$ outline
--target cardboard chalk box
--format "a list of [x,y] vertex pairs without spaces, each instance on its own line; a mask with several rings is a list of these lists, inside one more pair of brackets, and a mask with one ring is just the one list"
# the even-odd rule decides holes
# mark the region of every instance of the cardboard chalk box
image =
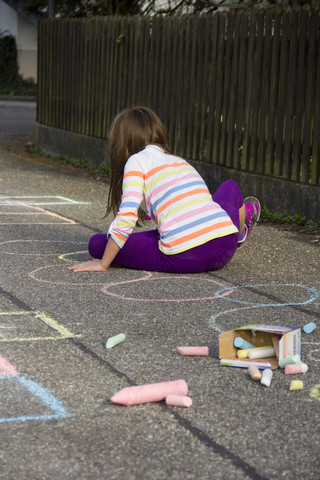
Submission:
[[250,324],[234,330],[227,331],[219,335],[219,352],[220,364],[228,366],[236,366],[246,368],[253,363],[258,363],[259,368],[270,368],[274,369],[280,367],[276,357],[266,358],[259,360],[237,360],[237,354],[238,349],[234,345],[234,339],[239,336],[256,347],[269,346],[273,346],[272,339],[273,336],[279,336],[279,361],[295,355],[301,356],[301,328],[295,328],[283,326]]

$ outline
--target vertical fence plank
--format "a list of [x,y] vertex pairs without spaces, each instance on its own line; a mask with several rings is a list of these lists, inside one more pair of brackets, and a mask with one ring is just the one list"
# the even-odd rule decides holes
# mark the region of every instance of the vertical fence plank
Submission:
[[213,127],[213,162],[217,164],[221,163],[223,161],[220,157],[221,130],[222,118],[223,97],[224,77],[224,62],[226,42],[226,15],[224,11],[219,15],[218,46],[218,54],[215,66],[217,78],[215,84],[216,87],[213,93],[214,96],[213,107],[214,122]]
[[195,120],[194,137],[192,154],[192,158],[196,158],[201,161],[207,161],[208,159],[206,149],[207,126],[208,104],[208,79],[210,56],[210,50],[212,30],[212,16],[207,15],[199,18],[200,25],[199,26],[199,51],[202,52],[202,62],[198,64],[197,69],[200,72],[197,84],[197,99],[198,105],[197,114]]
[[185,85],[184,70],[185,52],[186,46],[185,42],[186,32],[186,25],[185,16],[179,18],[176,24],[176,28],[174,33],[177,52],[178,53],[177,58],[175,72],[175,87],[174,91],[176,96],[175,101],[175,116],[174,137],[174,141],[172,145],[173,152],[182,156],[183,141],[182,136],[182,120],[184,112],[183,109],[183,105],[186,100],[185,97]]
[[246,82],[245,84],[246,76],[247,53],[248,43],[248,15],[245,11],[242,16],[242,20],[240,24],[239,39],[240,44],[239,49],[239,66],[237,76],[238,88],[236,110],[236,115],[235,119],[236,123],[235,130],[235,137],[233,147],[233,160],[234,168],[240,169],[242,165],[241,161],[242,159],[243,142],[244,120],[245,103],[246,93]]
[[277,127],[276,124],[276,106],[279,81],[280,53],[280,37],[282,25],[281,19],[284,17],[279,12],[276,12],[273,20],[273,28],[271,34],[272,49],[271,58],[270,86],[268,108],[266,148],[265,167],[265,174],[271,174],[274,172],[275,152],[275,132]]
[[233,37],[235,17],[234,11],[231,11],[227,18],[226,42],[226,46],[224,63],[223,68],[224,72],[223,89],[223,100],[221,118],[221,136],[219,152],[219,164],[225,165],[225,161],[227,149],[228,115],[229,117],[229,105],[231,85],[231,75],[233,44]]
[[258,154],[259,125],[261,104],[262,82],[262,66],[264,42],[264,35],[263,35],[265,19],[264,15],[259,15],[257,25],[257,33],[255,57],[254,79],[253,86],[252,122],[249,167],[251,171],[256,171],[258,162],[257,160]]
[[168,142],[173,152],[177,152],[177,142],[179,134],[177,131],[179,127],[178,121],[180,109],[181,101],[179,93],[179,86],[181,90],[180,82],[181,78],[179,74],[180,62],[181,60],[179,50],[181,43],[179,43],[179,38],[181,38],[181,33],[179,30],[179,17],[173,17],[172,22],[172,29],[171,33],[172,37],[172,57],[176,61],[172,61],[171,76],[168,82],[169,88],[169,119],[167,127]]
[[262,68],[262,81],[260,101],[259,131],[258,138],[257,168],[260,173],[265,173],[266,148],[267,136],[268,106],[269,88],[271,80],[270,76],[271,68],[271,42],[273,18],[271,10],[267,10],[265,16],[264,39],[263,59]]
[[159,82],[161,74],[161,54],[162,42],[161,42],[163,27],[162,29],[163,24],[161,16],[156,16],[153,20],[152,42],[153,42],[152,50],[153,66],[151,84],[152,91],[152,95],[151,108],[158,112],[160,102],[159,97]]
[[220,19],[220,15],[218,14],[213,16],[212,27],[212,33],[209,54],[208,79],[208,95],[207,115],[206,134],[205,149],[208,162],[214,163],[216,159],[213,149],[214,141],[214,125],[215,107],[217,96],[216,88],[217,74],[217,63],[218,41],[218,34]]
[[184,64],[183,63],[184,100],[182,103],[181,133],[181,156],[188,157],[187,148],[188,124],[189,105],[192,101],[191,96],[190,84],[192,75],[194,74],[190,74],[191,53],[192,49],[192,30],[193,26],[191,18],[194,17],[186,17],[186,21],[185,24],[186,28],[185,33],[185,40],[184,45],[185,45],[183,58]]
[[285,117],[285,106],[288,90],[288,86],[289,42],[291,19],[290,11],[283,12],[282,23],[281,45],[280,52],[280,62],[278,94],[276,106],[276,121],[275,144],[275,155],[274,170],[276,176],[283,176],[284,164],[283,152],[284,150],[284,131],[285,125],[284,121]]
[[234,26],[231,32],[227,33],[232,37],[232,53],[230,79],[230,89],[227,107],[228,114],[226,119],[227,133],[226,137],[227,141],[225,157],[225,162],[223,163],[227,166],[234,167],[234,143],[236,124],[236,109],[239,84],[239,59],[240,37],[240,24],[242,20],[243,12],[239,12],[235,17]]
[[292,169],[293,132],[295,111],[296,85],[297,67],[298,45],[299,14],[298,10],[294,9],[291,12],[290,48],[289,51],[289,63],[287,71],[287,77],[286,81],[287,89],[287,96],[285,110],[285,119],[283,159],[283,175],[290,180]]
[[256,45],[256,12],[252,10],[250,13],[249,24],[249,30],[248,49],[246,71],[246,94],[245,101],[244,124],[242,167],[245,170],[249,170],[250,166],[250,150],[252,131],[253,90],[254,84],[255,51]]
[[196,107],[196,79],[199,74],[197,70],[197,60],[198,46],[197,42],[198,36],[198,31],[199,17],[191,17],[189,24],[190,26],[190,47],[190,55],[188,59],[190,63],[188,67],[189,73],[189,94],[185,105],[186,109],[186,143],[185,150],[187,158],[192,158],[192,148],[194,132],[194,123]]
[[301,172],[302,132],[304,109],[305,90],[306,68],[306,47],[308,31],[309,13],[309,7],[301,9],[300,14],[299,43],[297,73],[297,88],[296,103],[294,127],[293,148],[292,166],[291,175],[291,180],[299,181]]

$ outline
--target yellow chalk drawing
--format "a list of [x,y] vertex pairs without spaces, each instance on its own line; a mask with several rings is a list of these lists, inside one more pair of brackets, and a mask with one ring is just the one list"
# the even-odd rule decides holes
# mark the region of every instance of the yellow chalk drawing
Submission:
[[86,251],[73,252],[69,253],[61,254],[58,258],[62,260],[66,260],[65,261],[73,263],[75,261],[74,259],[72,260],[67,259],[66,257],[71,255],[84,254],[88,254],[88,253],[87,249]]
[[[21,336],[15,336],[11,337],[3,332],[0,333],[0,342],[17,342],[28,341],[51,340],[57,340],[71,338],[82,337],[82,334],[74,334],[68,329],[58,322],[44,313],[37,311],[15,311],[13,312],[0,312],[0,323],[2,318],[9,318],[15,316],[31,316],[39,320],[51,330],[56,333],[52,335],[32,336],[27,337]],[[6,330],[8,331],[16,329],[15,321],[13,321],[11,325],[2,325],[0,324],[0,328],[2,331]]]
[[311,388],[309,395],[312,399],[318,400],[320,403],[320,384],[317,384]]

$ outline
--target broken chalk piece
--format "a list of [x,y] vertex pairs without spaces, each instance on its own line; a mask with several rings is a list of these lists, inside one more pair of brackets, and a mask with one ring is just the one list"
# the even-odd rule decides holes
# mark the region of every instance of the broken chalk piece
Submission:
[[241,337],[236,337],[234,340],[234,346],[237,348],[244,349],[248,349],[255,348],[255,345],[252,344],[248,342]]
[[311,333],[316,329],[316,324],[313,322],[311,322],[303,326],[303,329],[304,333],[310,334]]
[[208,356],[209,354],[209,348],[206,346],[194,347],[186,346],[188,347],[179,346],[181,347],[177,347],[177,350],[181,355],[186,356]]
[[291,364],[299,364],[301,363],[301,359],[300,355],[294,355],[292,356],[286,357],[284,358],[279,360],[279,367],[281,368],[285,368],[286,365]]
[[305,364],[305,363],[302,363],[298,364],[289,364],[285,366],[285,374],[289,374],[306,373],[308,370],[308,365]]
[[271,346],[267,346],[264,348],[258,348],[250,349],[248,353],[248,358],[251,359],[255,359],[266,358],[275,356],[275,351],[273,347]]
[[264,386],[269,387],[271,383],[273,375],[273,371],[270,369],[265,369],[262,374],[261,380],[260,383]]
[[124,341],[126,337],[124,333],[121,333],[117,335],[109,338],[106,343],[105,348],[111,348],[120,343]]
[[185,380],[181,379],[177,380],[143,385],[126,387],[116,393],[111,399],[112,402],[128,406],[133,405],[164,400],[168,395],[172,394],[185,396],[188,392],[188,386]]
[[254,365],[250,365],[248,369],[248,372],[253,380],[256,381],[260,381],[262,376],[262,375],[258,368]]
[[167,405],[175,406],[179,406],[189,408],[192,404],[192,400],[190,397],[186,396],[170,394],[168,395],[167,395],[165,400]]
[[303,388],[303,382],[299,380],[292,380],[290,384],[289,390],[291,391],[296,390],[302,390]]

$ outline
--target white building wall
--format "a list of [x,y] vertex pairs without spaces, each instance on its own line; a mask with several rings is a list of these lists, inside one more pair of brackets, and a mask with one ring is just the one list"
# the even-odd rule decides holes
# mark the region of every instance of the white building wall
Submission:
[[2,1],[0,0],[0,32],[9,31],[12,35],[17,36],[18,26],[18,16],[15,10]]
[[23,77],[37,79],[37,27],[25,20],[13,9],[1,0],[0,1],[0,32],[8,31],[15,36],[17,45],[19,72]]

